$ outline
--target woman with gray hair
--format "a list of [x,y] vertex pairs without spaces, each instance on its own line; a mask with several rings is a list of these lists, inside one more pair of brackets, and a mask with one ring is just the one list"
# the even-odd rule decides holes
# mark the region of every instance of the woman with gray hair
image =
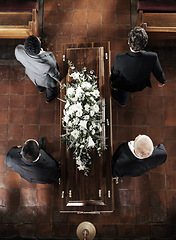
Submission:
[[153,146],[153,143],[149,136],[143,135],[138,135],[135,139],[135,140],[121,144],[117,149],[113,155],[113,177],[121,177],[126,176],[135,177],[140,176],[145,173],[151,169],[155,168],[159,165],[163,164],[166,160],[167,159],[167,155],[166,150],[163,144],[160,144],[156,147]]

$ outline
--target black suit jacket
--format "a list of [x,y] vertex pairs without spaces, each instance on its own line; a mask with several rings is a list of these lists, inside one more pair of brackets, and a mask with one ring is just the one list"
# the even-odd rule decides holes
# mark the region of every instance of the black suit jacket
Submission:
[[135,157],[133,153],[131,151],[128,145],[128,142],[121,144],[117,149],[113,155],[113,176],[116,177],[116,176],[121,177],[126,176],[135,177],[140,176],[149,170],[155,168],[159,165],[163,164],[166,161],[167,157],[166,149],[165,149],[164,145],[160,144],[156,147],[155,147],[153,152],[151,156],[147,158],[143,159],[139,159]]
[[4,159],[6,165],[21,176],[23,178],[29,182],[33,182],[42,184],[51,183],[59,178],[60,174],[59,163],[51,157],[44,151],[41,148],[40,151],[41,155],[38,161],[36,162],[30,163],[24,160],[20,154],[21,150],[21,146],[20,148],[16,147],[12,147],[6,155]]
[[112,87],[114,88],[118,88],[128,92],[134,92],[143,90],[147,86],[151,87],[151,83],[150,79],[151,73],[153,73],[155,77],[159,82],[164,84],[166,81],[165,77],[160,64],[157,53],[151,52],[141,51],[137,53],[134,53],[130,51],[121,54],[117,54],[115,60],[114,65],[111,72],[111,76],[110,78]]

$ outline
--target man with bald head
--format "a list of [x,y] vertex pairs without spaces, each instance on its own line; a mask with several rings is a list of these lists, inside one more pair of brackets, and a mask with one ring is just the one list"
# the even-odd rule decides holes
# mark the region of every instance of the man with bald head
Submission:
[[153,142],[152,141],[148,136],[144,135],[138,135],[135,139],[134,141],[127,142],[122,144],[118,147],[113,155],[113,177],[121,177],[126,176],[135,177],[140,176],[145,173],[149,170],[155,168],[159,165],[163,164],[166,160],[167,159],[167,155],[166,150],[163,144],[160,144],[156,147],[153,146]]

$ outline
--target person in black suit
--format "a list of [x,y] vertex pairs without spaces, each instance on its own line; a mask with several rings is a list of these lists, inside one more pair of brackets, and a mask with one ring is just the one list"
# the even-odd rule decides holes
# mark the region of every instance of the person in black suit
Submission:
[[151,83],[150,78],[152,72],[158,82],[158,86],[161,87],[165,85],[166,80],[159,61],[157,53],[153,52],[149,52],[142,50],[146,47],[148,40],[148,36],[146,32],[143,28],[139,27],[135,27],[134,29],[130,31],[128,38],[128,43],[130,47],[130,51],[123,53],[117,54],[115,58],[114,65],[112,68],[111,73],[110,79],[111,83],[111,94],[112,98],[118,102],[121,106],[125,106],[128,99],[128,92],[132,92],[142,91],[146,86],[151,87]]
[[26,180],[31,183],[33,182],[42,184],[51,183],[59,179],[60,175],[60,164],[48,154],[43,150],[45,144],[40,144],[45,142],[43,138],[40,138],[39,141],[32,139],[27,140],[22,147],[20,146],[13,147],[9,150],[4,159],[6,165],[19,175]]
[[159,165],[163,164],[166,160],[167,159],[167,155],[166,150],[163,144],[160,144],[156,147],[153,146],[153,142],[152,141],[148,136],[144,135],[138,135],[135,139],[134,141],[127,142],[120,145],[116,150],[113,155],[113,177],[121,177],[125,176],[134,177],[140,176],[145,173],[151,169],[155,168]]

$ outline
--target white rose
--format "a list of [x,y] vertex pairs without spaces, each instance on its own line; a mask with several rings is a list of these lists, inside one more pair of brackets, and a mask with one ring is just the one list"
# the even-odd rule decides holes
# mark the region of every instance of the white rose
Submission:
[[95,90],[91,93],[97,98],[101,95],[100,94],[99,90]]
[[99,110],[99,106],[96,104],[94,104],[92,108],[92,110],[96,112],[97,114]]
[[89,111],[90,107],[87,103],[84,107],[86,111]]
[[82,88],[80,87],[79,86],[76,90],[76,97],[78,98],[82,96],[83,92]]
[[92,109],[90,112],[90,116],[93,117],[95,113]]
[[79,131],[76,129],[72,131],[71,134],[75,139],[77,139],[79,135]]
[[79,79],[80,73],[79,72],[75,72],[69,75],[69,76],[73,78],[74,80]]
[[68,96],[69,97],[73,96],[75,93],[75,91],[73,87],[69,87],[68,89],[67,87],[67,93],[66,93]]
[[95,145],[95,144],[91,136],[89,136],[87,140],[88,142],[88,147],[94,147]]
[[81,128],[82,128],[86,129],[87,127],[87,121],[83,120],[81,120],[79,124]]
[[78,117],[81,117],[83,113],[82,110],[78,110],[76,113],[77,118]]
[[93,86],[88,82],[83,82],[82,84],[82,88],[87,89],[89,89]]

